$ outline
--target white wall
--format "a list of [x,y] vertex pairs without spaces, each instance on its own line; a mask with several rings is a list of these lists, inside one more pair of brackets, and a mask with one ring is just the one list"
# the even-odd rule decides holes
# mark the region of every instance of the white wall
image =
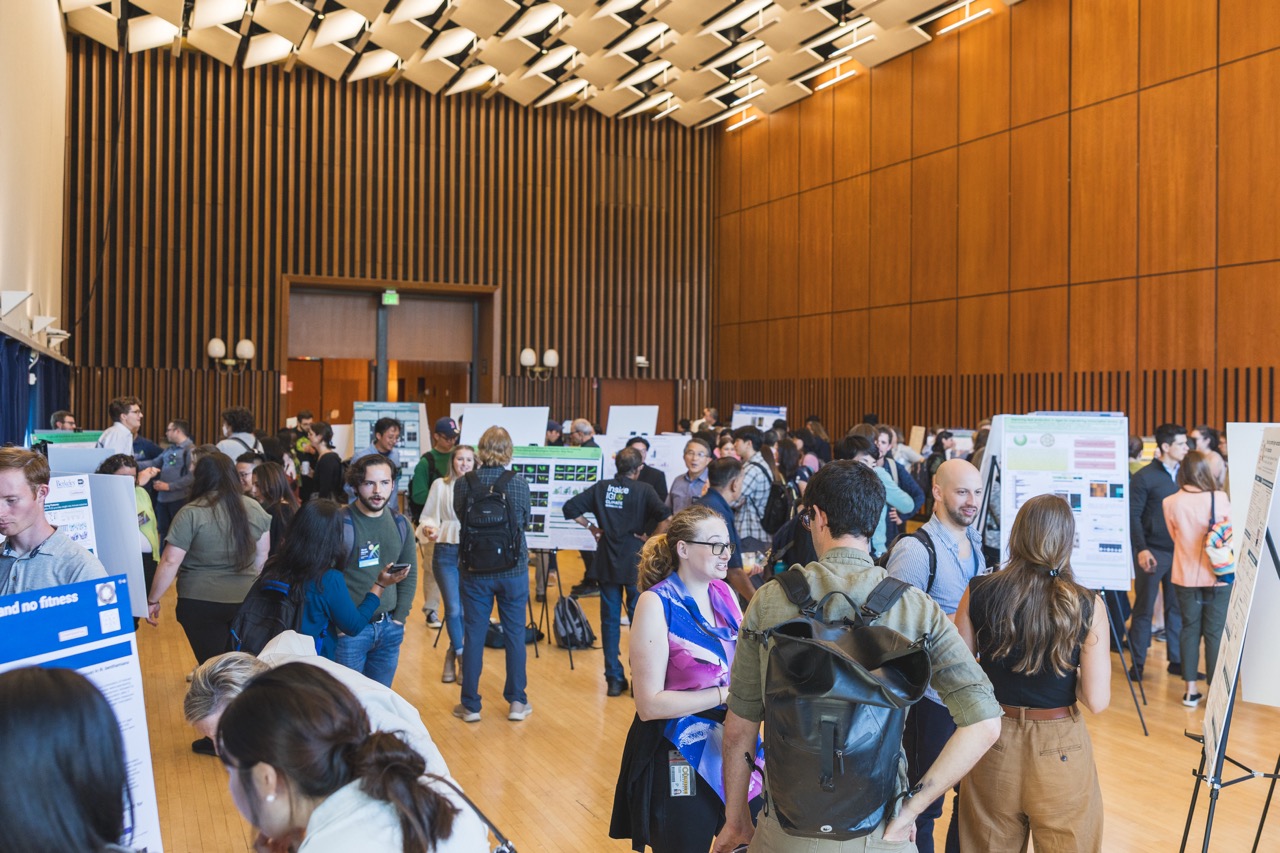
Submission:
[[35,295],[5,321],[9,325],[29,332],[30,319],[41,313],[60,317],[54,325],[65,329],[70,321],[64,314],[62,303],[62,252],[67,86],[67,60],[62,18],[57,0],[0,0],[3,23],[0,27],[0,290],[31,290]]

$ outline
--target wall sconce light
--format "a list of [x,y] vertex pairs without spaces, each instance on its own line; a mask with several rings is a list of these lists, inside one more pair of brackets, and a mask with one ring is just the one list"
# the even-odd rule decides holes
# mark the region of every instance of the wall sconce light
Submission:
[[537,353],[531,348],[527,347],[522,349],[519,359],[522,366],[530,377],[543,381],[549,380],[551,374],[559,365],[560,358],[555,349],[548,349],[543,353],[541,367],[538,363]]
[[239,374],[256,355],[256,347],[250,339],[241,339],[235,346],[234,357],[228,357],[226,343],[221,339],[216,337],[209,340],[207,347],[207,354],[215,363],[218,369]]

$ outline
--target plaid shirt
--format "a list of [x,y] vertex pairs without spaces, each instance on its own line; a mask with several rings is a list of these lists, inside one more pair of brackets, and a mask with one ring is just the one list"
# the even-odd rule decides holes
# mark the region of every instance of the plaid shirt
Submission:
[[[521,475],[515,474],[505,487],[508,507],[521,531],[526,530],[531,519],[531,501],[528,483]],[[465,476],[454,480],[453,492],[454,510],[461,524],[465,524],[467,500],[470,488]],[[491,573],[487,577],[498,578],[517,577],[528,572],[528,550],[526,536],[520,535],[520,551],[517,566],[508,571]],[[503,467],[484,465],[474,471],[478,478],[484,485],[491,485],[497,481],[505,471]]]
[[740,539],[754,539],[769,542],[771,538],[763,528],[762,521],[769,496],[772,478],[764,459],[758,454],[744,464],[743,485],[742,495],[738,503],[734,505],[736,530]]

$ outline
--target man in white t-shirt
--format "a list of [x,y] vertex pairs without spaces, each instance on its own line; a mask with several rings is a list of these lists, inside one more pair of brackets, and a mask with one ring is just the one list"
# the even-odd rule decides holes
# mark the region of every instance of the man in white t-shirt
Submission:
[[101,435],[96,444],[97,447],[111,449],[112,453],[134,455],[133,442],[141,427],[143,416],[139,398],[132,396],[114,398],[109,404],[109,413],[112,423]]

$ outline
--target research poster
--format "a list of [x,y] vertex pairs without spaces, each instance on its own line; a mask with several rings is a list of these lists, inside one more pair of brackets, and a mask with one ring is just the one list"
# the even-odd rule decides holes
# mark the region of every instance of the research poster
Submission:
[[[646,466],[660,470],[666,478],[669,489],[678,477],[687,471],[683,458],[684,449],[690,438],[684,434],[645,436],[651,445],[645,461]],[[616,474],[616,454],[625,447],[627,440],[634,436],[609,436],[597,436],[597,442],[603,452],[602,479],[610,479]]]
[[755,426],[763,431],[771,429],[774,421],[778,419],[786,420],[787,416],[787,407],[743,405],[735,403],[731,420],[731,428],[736,429],[742,426]]
[[373,440],[375,422],[384,417],[391,417],[400,421],[403,426],[400,437],[396,445],[400,461],[400,470],[397,474],[398,490],[407,493],[414,469],[421,456],[430,446],[430,426],[427,422],[425,405],[414,403],[369,402],[355,402],[354,407],[353,439],[355,447],[353,452],[357,452],[370,446]]
[[[1248,508],[1233,503],[1236,567],[1218,658],[1206,700],[1203,733],[1208,767],[1215,768],[1223,730],[1240,669],[1249,621],[1259,584],[1260,568],[1274,575],[1277,568],[1269,553],[1265,537],[1269,527],[1280,532],[1280,513],[1273,505],[1273,490],[1280,462],[1280,427],[1268,427],[1263,432],[1256,456],[1256,464],[1248,489]],[[1249,642],[1256,652],[1275,658],[1275,647],[1263,645],[1263,637],[1249,634]],[[1233,479],[1234,493],[1242,500],[1246,491],[1244,483]],[[1258,671],[1267,678],[1275,679],[1274,663]],[[1259,611],[1274,623],[1274,611]],[[1229,444],[1234,454],[1244,452],[1244,448]],[[1238,526],[1244,508],[1243,530]]]
[[[536,447],[516,446],[514,450],[511,469],[525,478],[530,487],[532,511],[530,524],[525,534],[529,549],[595,551],[596,540],[587,529],[563,517],[563,506],[573,496],[588,488],[601,479],[602,454],[599,448],[563,447]],[[594,517],[588,513],[588,518],[594,522]]]
[[85,474],[51,475],[48,495],[45,504],[45,516],[49,523],[75,542],[96,555],[97,548],[91,503],[89,475]]
[[133,805],[132,826],[127,826],[126,846],[151,853],[162,850],[158,810],[140,670],[126,576],[118,575],[110,578],[0,597],[0,671],[30,666],[75,669],[95,684],[106,697],[116,716],[122,733],[128,779]]
[[460,426],[462,444],[475,446],[485,431],[492,426],[500,426],[507,430],[515,447],[545,446],[549,407],[478,407],[470,406],[465,410]]
[[1018,510],[1030,497],[1054,493],[1069,503],[1075,517],[1077,535],[1071,563],[1078,583],[1092,589],[1129,590],[1132,571],[1130,557],[1127,445],[1128,419],[1086,415],[1076,416],[1004,416],[999,446],[1000,484],[1001,553],[1007,553],[1010,532]]
[[655,405],[633,405],[631,406],[610,406],[606,424],[606,434],[618,436],[650,435],[657,432],[657,421],[659,413],[659,407]]

